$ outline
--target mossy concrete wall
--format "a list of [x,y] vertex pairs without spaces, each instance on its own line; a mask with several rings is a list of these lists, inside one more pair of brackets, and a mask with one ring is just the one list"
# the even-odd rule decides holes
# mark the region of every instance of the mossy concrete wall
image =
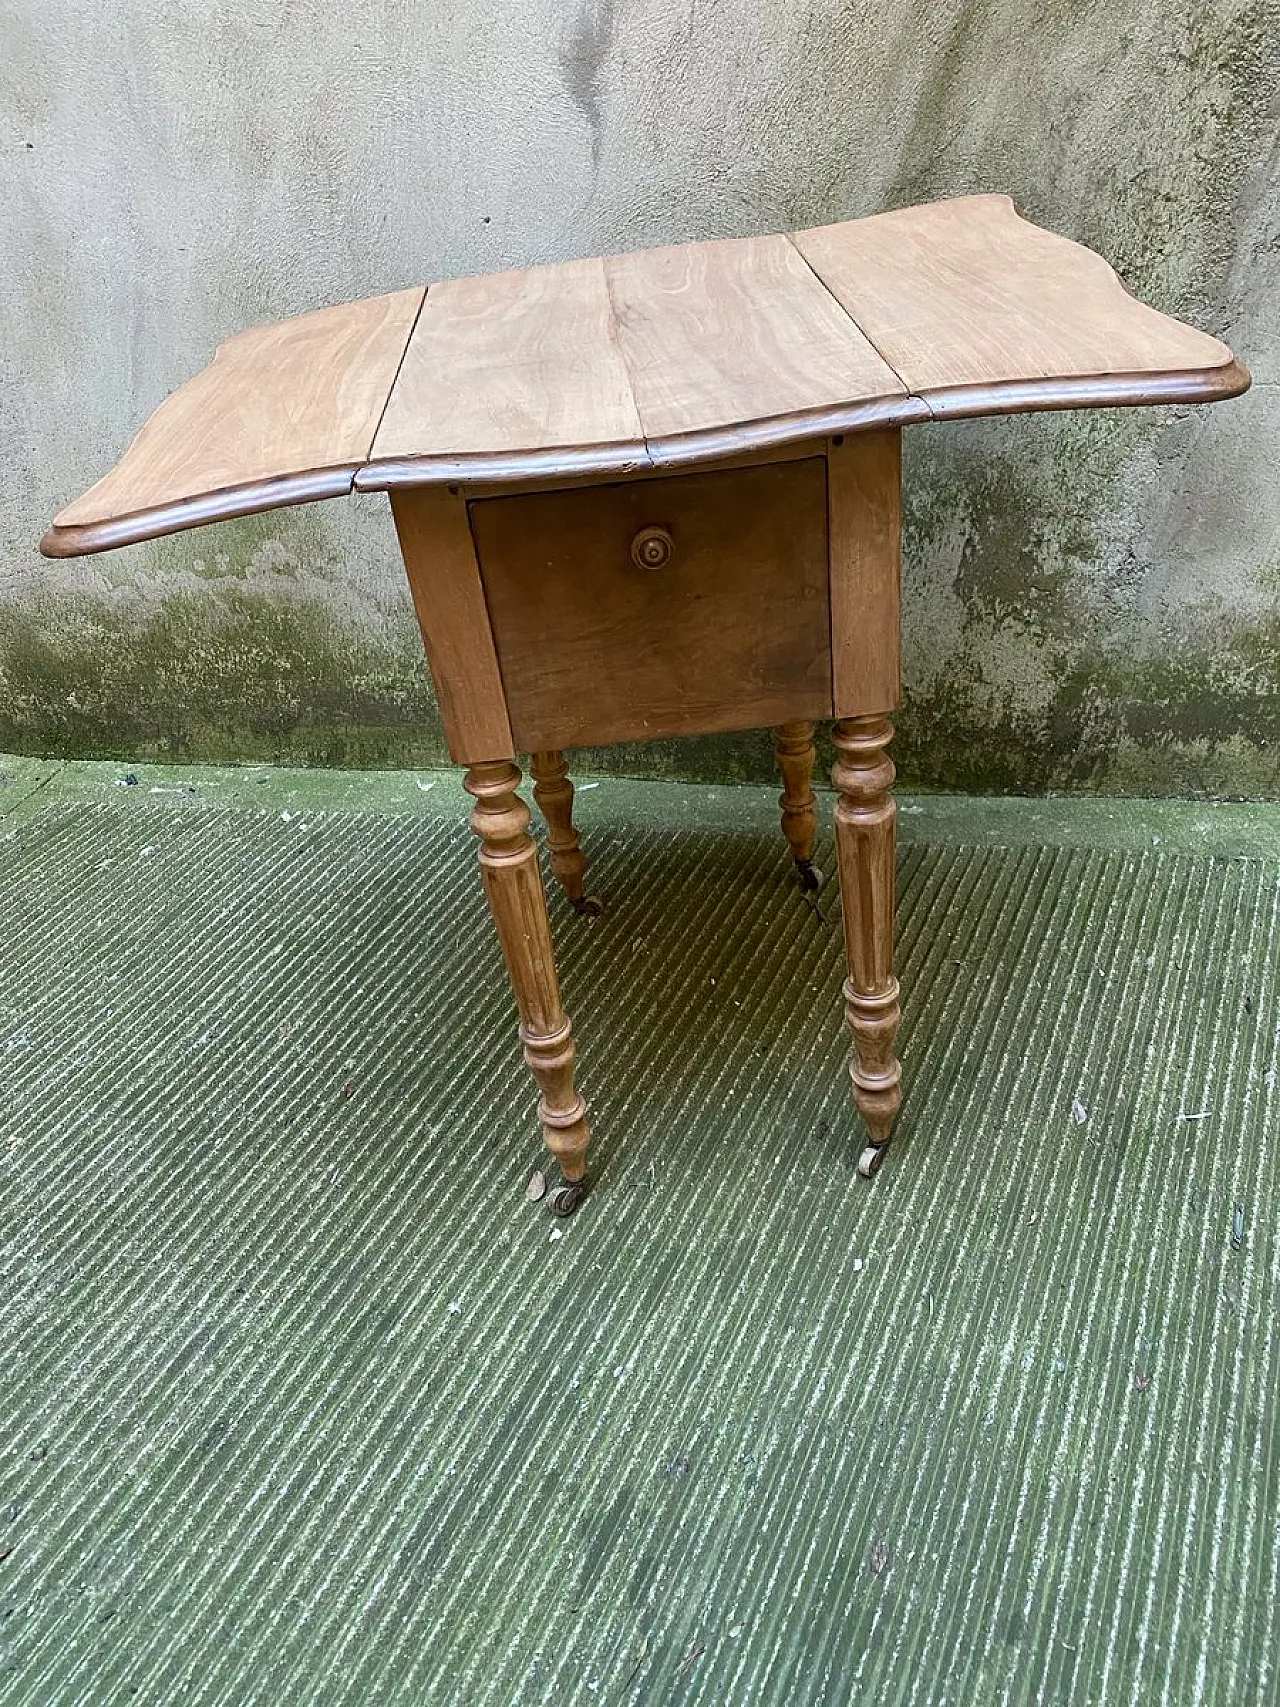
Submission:
[[[1187,9],[1156,1],[916,5],[904,0],[469,0],[465,7],[365,0],[169,7],[112,0],[15,0],[0,27],[3,72],[0,393],[0,748],[55,754],[410,765],[440,753],[439,731],[384,499],[341,501],[214,528],[96,559],[46,565],[34,547],[52,511],[105,469],[147,412],[239,326],[426,279],[673,240],[778,230],[970,190],[1007,190],[1032,217],[1105,252],[1139,295],[1228,339],[1255,373],[1253,393],[1219,408],[1110,412],[920,427],[907,432],[906,683],[898,763],[915,784],[1005,790],[1061,788],[1280,795],[1280,484],[1276,480],[1280,327],[1280,13],[1275,0],[1215,0]],[[759,736],[618,751],[611,762],[641,771],[758,775],[768,760]]]

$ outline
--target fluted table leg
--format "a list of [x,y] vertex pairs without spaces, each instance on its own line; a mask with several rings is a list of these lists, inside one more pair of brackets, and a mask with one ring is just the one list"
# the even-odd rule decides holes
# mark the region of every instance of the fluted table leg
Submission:
[[839,794],[836,806],[836,836],[848,973],[843,989],[846,1017],[855,1048],[851,1072],[856,1103],[868,1129],[869,1142],[859,1159],[859,1173],[871,1178],[881,1162],[901,1100],[901,1069],[894,1050],[900,1020],[899,985],[893,974],[896,803],[890,793],[896,770],[886,751],[894,730],[886,716],[842,718],[832,735],[839,754],[831,775]]
[[526,1061],[541,1089],[539,1112],[546,1143],[559,1161],[565,1182],[548,1200],[553,1213],[564,1215],[575,1209],[586,1191],[586,1155],[589,1139],[585,1105],[573,1082],[574,1049],[570,1023],[561,1001],[544,889],[534,843],[529,835],[530,811],[517,792],[522,775],[512,762],[505,760],[470,765],[464,786],[477,802],[470,823],[481,840],[479,859],[489,905],[494,918],[520,1014],[519,1033]]

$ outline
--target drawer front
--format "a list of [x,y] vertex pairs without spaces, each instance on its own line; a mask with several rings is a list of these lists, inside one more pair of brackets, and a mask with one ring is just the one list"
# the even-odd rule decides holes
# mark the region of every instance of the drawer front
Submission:
[[470,514],[515,744],[524,751],[757,727],[832,715],[826,464],[818,457],[742,469],[474,501]]

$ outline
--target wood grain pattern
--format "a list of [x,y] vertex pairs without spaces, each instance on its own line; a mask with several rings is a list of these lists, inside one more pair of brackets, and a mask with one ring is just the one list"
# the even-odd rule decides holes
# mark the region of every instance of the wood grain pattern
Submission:
[[411,290],[256,330],[224,344],[212,366],[164,403],[115,470],[57,517],[41,548],[58,557],[102,550],[218,519],[346,492],[459,481],[525,484],[692,465],[811,439],[947,416],[1083,406],[1214,400],[1243,392],[1250,378],[1225,345],[1136,302],[1096,254],[1020,219],[1006,197],[977,195],[783,236],[695,244],[432,285],[426,296]]
[[838,721],[832,735],[838,754],[831,776],[838,793],[835,812],[837,853],[848,975],[843,986],[846,1020],[854,1043],[854,1058],[850,1069],[856,1103],[867,1127],[869,1142],[859,1161],[859,1172],[869,1178],[878,1168],[901,1102],[901,1069],[894,1050],[900,1022],[899,986],[893,972],[893,925],[895,905],[895,851],[897,807],[891,792],[896,770],[886,750],[894,731],[887,718],[865,717]]
[[[515,743],[530,751],[754,727],[831,715],[825,463],[817,458],[737,471],[480,501],[470,509]],[[640,529],[655,525],[667,528],[675,544],[670,563],[653,571],[635,565],[629,548]]]
[[425,487],[392,493],[391,503],[405,567],[429,662],[450,754],[457,763],[513,758],[515,751],[507,716],[504,692],[464,499],[442,488]]
[[793,240],[805,258],[913,394],[925,398],[934,414],[967,412],[1001,386],[1017,386],[1023,400],[1063,382],[1077,382],[1085,393],[1093,380],[1124,377],[1142,401],[1141,376],[1197,374],[1211,387],[1215,377],[1238,390],[1238,370],[1228,346],[1137,301],[1127,292],[1110,266],[1089,249],[1023,220],[1007,196],[980,194],[796,233]]
[[558,467],[579,446],[607,452],[607,466],[622,468],[645,463],[643,436],[625,366],[615,338],[603,262],[593,259],[432,285],[372,449],[382,483],[388,486],[422,479],[421,464],[430,462],[437,473],[457,477],[479,458],[487,468],[496,456],[528,460],[545,454]]
[[832,645],[832,691],[834,716],[845,717],[894,710],[900,697],[900,533],[901,433],[895,429],[834,439],[827,449]]
[[[113,470],[57,515],[44,549],[55,556],[170,532],[208,520],[351,490],[355,469],[365,462],[424,294],[419,288],[326,309],[238,334],[220,346],[211,364],[160,404]],[[207,498],[216,492],[223,500],[209,514]]]
[[681,245],[614,256],[605,261],[606,278],[643,431],[655,461],[678,452],[672,441],[714,430],[735,434],[753,423],[784,417],[809,417],[837,406],[905,399],[905,388],[821,284],[786,237],[776,236]]

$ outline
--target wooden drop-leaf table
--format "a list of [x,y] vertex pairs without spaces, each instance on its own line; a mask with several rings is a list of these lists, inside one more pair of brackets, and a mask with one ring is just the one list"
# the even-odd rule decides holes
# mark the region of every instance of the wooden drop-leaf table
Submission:
[[890,714],[898,702],[900,431],[908,423],[1048,408],[1209,401],[1243,392],[1250,378],[1223,343],[1138,303],[1097,254],[1022,220],[1007,197],[981,194],[785,235],[691,244],[436,283],[242,332],[154,412],[115,469],[57,516],[41,548],[54,557],[97,552],[223,519],[357,491],[387,490],[452,756],[466,771],[484,881],[518,1005],[524,1054],[541,1089],[540,1120],[564,1176],[548,1202],[568,1214],[586,1191],[587,1122],[555,966],[546,900],[515,758],[529,752],[555,875],[578,911],[592,911],[563,748],[772,726],[783,784],[781,822],[803,885],[815,885],[814,724],[834,719],[837,855],[848,969],[844,990],[856,1101],[868,1129],[859,1172],[876,1172],[900,1102],[898,986],[893,973],[894,843]]

